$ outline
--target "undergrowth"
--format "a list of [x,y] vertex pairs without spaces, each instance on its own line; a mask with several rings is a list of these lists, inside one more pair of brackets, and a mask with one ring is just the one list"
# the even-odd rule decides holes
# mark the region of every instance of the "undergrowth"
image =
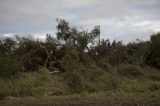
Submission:
[[[159,80],[160,76],[160,72],[155,69],[153,69],[151,75],[150,71],[152,70],[143,70],[147,72],[142,76],[134,77],[136,76],[126,76],[120,75],[117,73],[103,72],[103,74],[98,74],[95,78],[89,79],[82,79],[85,80],[84,85],[84,87],[78,95],[81,94],[86,93],[88,94],[93,93],[93,96],[97,92],[106,92],[105,94],[113,96],[114,94],[116,95],[120,95],[124,96],[130,94],[135,95],[133,96],[139,95],[143,96],[145,94],[152,98],[159,94],[160,96],[160,82]],[[38,72],[22,73],[20,77],[13,80],[9,79],[0,79],[0,97],[2,98],[7,96],[24,97],[39,97],[43,96],[47,97],[54,96],[59,96],[59,95],[63,96],[72,94],[72,95],[76,94],[77,95],[76,93],[69,93],[71,92],[67,83],[65,79],[59,75],[57,74],[52,73],[52,75],[46,68],[42,68],[37,71]],[[155,77],[157,78],[155,80],[154,76]],[[154,93],[157,92],[158,94]]]

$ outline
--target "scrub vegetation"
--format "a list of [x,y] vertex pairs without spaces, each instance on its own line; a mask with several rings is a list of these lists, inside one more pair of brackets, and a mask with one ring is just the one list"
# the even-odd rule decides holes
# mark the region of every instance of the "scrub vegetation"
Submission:
[[[157,101],[160,100],[160,33],[152,34],[149,41],[142,41],[138,40],[124,45],[122,41],[112,41],[104,39],[100,39],[100,26],[95,26],[91,31],[79,29],[75,27],[71,27],[68,22],[62,19],[57,19],[58,24],[57,29],[56,38],[51,36],[50,34],[46,34],[46,39],[43,41],[25,37],[21,37],[17,35],[13,37],[1,38],[0,41],[0,99],[4,100],[8,97],[25,98],[29,97],[32,100],[31,98],[38,98],[43,101],[47,101],[51,100],[56,102],[73,101],[99,101],[123,99],[124,98],[136,100]],[[40,97],[45,97],[43,99]]]

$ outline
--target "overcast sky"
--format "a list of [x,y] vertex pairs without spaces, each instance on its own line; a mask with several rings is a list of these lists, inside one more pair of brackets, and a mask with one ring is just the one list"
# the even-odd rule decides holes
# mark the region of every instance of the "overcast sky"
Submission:
[[112,40],[116,39],[117,40],[123,40],[124,42],[133,41],[137,38],[143,40],[148,40],[151,33],[160,32],[160,0],[0,0],[0,36],[8,36],[14,34],[32,34],[33,36],[42,38],[45,33],[51,33],[55,36],[57,21],[56,23],[56,18],[61,18],[65,19],[70,22],[71,26],[82,27],[85,29],[90,29],[94,27],[94,25],[101,25],[101,34],[103,38],[108,38]]

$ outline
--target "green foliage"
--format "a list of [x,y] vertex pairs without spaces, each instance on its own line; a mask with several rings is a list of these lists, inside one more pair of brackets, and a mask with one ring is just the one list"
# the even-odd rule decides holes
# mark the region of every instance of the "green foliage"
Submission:
[[63,61],[63,66],[65,71],[64,76],[64,77],[68,85],[71,92],[80,92],[80,91],[83,87],[83,83],[81,71],[81,65],[79,60],[78,51],[77,53],[76,48],[69,46],[67,47],[66,48],[65,55]]
[[151,36],[151,51],[147,59],[147,63],[158,68],[160,68],[160,54],[159,56],[160,52],[160,33],[156,34],[155,34]]
[[139,41],[137,43],[133,42],[135,43],[131,43],[127,44],[128,60],[130,64],[133,64],[138,66],[142,66],[146,65],[146,59],[150,51],[149,52],[150,44],[149,42],[145,42],[137,40]]
[[127,48],[125,44],[124,46],[120,40],[119,42],[113,41],[112,43],[108,40],[102,40],[100,45],[98,45],[93,48],[92,47],[93,56],[92,56],[96,61],[98,66],[101,67],[106,70],[107,69],[108,71],[109,67],[115,66],[122,63],[127,63],[128,59]]
[[78,53],[76,49],[76,48],[68,46],[67,48],[66,46],[65,55],[63,61],[63,65],[66,72],[75,72],[73,71],[77,72],[76,71],[78,72],[80,69],[79,65],[80,67],[80,63]]
[[67,43],[69,43],[69,41],[68,41],[71,35],[70,36],[69,29],[70,31],[69,23],[62,19],[57,19],[58,24],[57,27],[58,30],[57,35],[57,39],[59,40],[63,40]]

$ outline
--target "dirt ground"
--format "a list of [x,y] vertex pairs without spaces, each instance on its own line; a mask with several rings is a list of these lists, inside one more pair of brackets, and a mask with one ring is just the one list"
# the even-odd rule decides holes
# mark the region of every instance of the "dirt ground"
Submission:
[[5,98],[0,100],[0,106],[160,106],[160,100],[156,101],[141,101],[143,100],[137,101],[132,101],[134,100],[128,101],[130,100],[122,101],[117,100],[111,101],[107,101],[107,100],[102,102],[101,100],[101,102],[93,101],[79,101],[81,100],[75,101],[69,101],[67,102],[63,101],[61,102],[53,100],[48,100],[32,99],[25,99],[13,97],[7,97]]
[[107,103],[79,103],[75,104],[77,103],[62,104],[39,104],[29,105],[32,106],[160,106],[160,104],[154,103],[149,103],[151,104],[145,103],[139,103],[141,104],[137,103],[109,103],[105,102]]
[[116,102],[111,102],[97,103],[41,103],[37,102],[33,103],[29,103],[25,102],[27,103],[20,102],[11,101],[7,102],[0,102],[0,106],[160,106],[160,103],[140,103],[132,102],[128,103],[126,102],[127,103],[122,102],[124,103]]

